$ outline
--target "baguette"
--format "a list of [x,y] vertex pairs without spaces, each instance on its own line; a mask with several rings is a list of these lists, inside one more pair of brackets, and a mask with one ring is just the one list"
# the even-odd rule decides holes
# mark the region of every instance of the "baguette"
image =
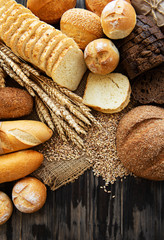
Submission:
[[38,168],[41,164],[43,160],[43,154],[33,150],[23,150],[25,151],[21,151],[4,155],[0,156],[0,183],[8,182],[16,180],[24,177],[28,175]]
[[17,151],[33,147],[38,145],[48,140],[52,135],[52,130],[47,127],[44,123],[38,121],[28,120],[19,120],[17,121],[13,121],[1,122],[0,125],[0,155]]

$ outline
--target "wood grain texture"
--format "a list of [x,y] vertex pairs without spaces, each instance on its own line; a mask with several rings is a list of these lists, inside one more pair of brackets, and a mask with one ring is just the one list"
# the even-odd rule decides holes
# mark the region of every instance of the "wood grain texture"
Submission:
[[[12,216],[8,222],[0,227],[0,240],[163,240],[164,238],[164,188],[164,182],[156,182],[135,178],[130,176],[122,181],[118,179],[116,183],[107,187],[112,193],[107,193],[100,187],[104,185],[103,180],[94,176],[92,171],[88,170],[77,180],[73,183],[67,185],[53,192],[48,189],[48,194],[45,206],[37,212],[32,214],[25,214],[21,213],[15,208]],[[11,198],[11,193],[14,182],[10,183],[0,184],[0,191],[5,191]],[[78,1],[77,7],[85,7],[84,1]],[[26,1],[17,0],[24,5]]]

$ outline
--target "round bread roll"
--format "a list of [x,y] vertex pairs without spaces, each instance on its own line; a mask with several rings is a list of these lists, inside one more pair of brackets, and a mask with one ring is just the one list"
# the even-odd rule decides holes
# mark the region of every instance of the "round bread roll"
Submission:
[[5,193],[0,191],[0,225],[1,225],[8,221],[8,220],[11,216],[13,209],[12,201],[10,199]]
[[136,22],[136,13],[134,9],[131,4],[125,1],[121,0],[114,0],[106,5],[102,12],[101,17],[101,22],[103,30],[106,36],[107,36],[112,39],[121,39],[126,37],[131,33],[135,26]]
[[126,168],[137,176],[152,180],[164,180],[164,109],[162,108],[148,105],[144,105],[135,108],[130,111],[123,117],[119,123],[116,136],[116,140],[117,150],[118,156],[123,164]]
[[10,87],[6,87],[4,88],[0,88],[0,119],[17,118],[28,115],[32,112],[33,106],[33,99],[28,92],[22,89]]
[[84,57],[86,64],[90,71],[96,74],[100,74],[105,75],[114,71],[117,66],[119,62],[119,52],[118,50],[111,40],[102,38],[103,39],[97,39],[89,43],[85,49],[84,53]]
[[17,182],[14,186],[12,192],[12,199],[14,204],[18,210],[24,213],[32,213],[37,211],[41,208],[42,208],[45,203],[47,195],[47,191],[46,187],[42,182],[37,179],[33,177],[27,177]]
[[69,37],[73,38],[80,48],[84,50],[88,43],[89,43],[94,40],[103,36],[103,31],[101,25],[100,17],[99,17],[95,14],[87,10],[83,9],[74,8],[67,11],[62,15],[60,23],[60,27],[61,31]]
[[27,6],[36,16],[40,18],[40,20],[47,22],[45,23],[53,24],[58,23],[63,13],[69,9],[74,8],[76,5],[76,0],[61,0],[63,1],[55,0],[27,0]]
[[[112,0],[85,0],[86,9],[87,9],[93,12],[99,16],[101,16],[101,14],[104,8],[109,2],[114,1]],[[130,3],[130,0],[124,0],[126,1]]]

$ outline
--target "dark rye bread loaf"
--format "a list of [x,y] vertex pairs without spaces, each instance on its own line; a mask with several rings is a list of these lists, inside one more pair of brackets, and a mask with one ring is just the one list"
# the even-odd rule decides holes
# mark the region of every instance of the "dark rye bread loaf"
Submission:
[[142,104],[155,103],[160,104],[164,104],[164,64],[160,65],[162,66],[153,69],[147,72],[146,72],[135,78],[133,83],[132,84],[132,94],[135,100],[136,100]]
[[130,79],[133,79],[138,76],[144,72],[149,70],[159,65],[164,62],[164,35],[161,31],[148,17],[142,15],[138,15],[140,16],[137,16],[137,21],[136,26],[133,32],[126,38],[116,42],[116,45],[119,50],[121,58],[120,59],[120,65],[127,73]]
[[119,158],[123,164],[126,168],[137,176],[145,178],[152,180],[164,180],[164,109],[159,107],[145,105],[134,108],[130,111],[120,120],[117,131],[116,137],[117,153]]

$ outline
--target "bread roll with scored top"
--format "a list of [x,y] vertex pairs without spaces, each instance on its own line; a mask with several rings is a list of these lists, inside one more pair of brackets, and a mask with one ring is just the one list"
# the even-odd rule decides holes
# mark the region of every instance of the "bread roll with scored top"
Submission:
[[19,211],[26,213],[32,213],[38,211],[44,204],[46,200],[47,195],[47,191],[46,187],[42,182],[37,179],[33,177],[26,177],[26,178],[19,180],[14,186],[12,192],[12,199],[14,204]]
[[40,144],[48,140],[52,135],[52,130],[47,127],[44,123],[38,121],[28,120],[16,120],[18,121],[14,121],[0,122],[0,154],[3,154],[21,150],[29,148]]
[[164,180],[164,109],[162,108],[149,105],[145,105],[134,108],[130,111],[123,117],[119,123],[117,131],[116,140],[117,150],[118,156],[123,164],[128,170],[132,172],[137,176],[145,178],[152,180]]
[[3,223],[7,222],[11,215],[13,211],[13,207],[12,202],[8,196],[4,192],[0,191],[0,225],[5,224]]
[[100,38],[102,39],[97,39],[89,43],[85,49],[84,53],[84,57],[86,64],[91,72],[95,73],[96,74],[100,74],[104,75],[114,71],[117,66],[119,62],[119,52],[113,42],[108,39]]
[[76,8],[77,9],[71,9],[67,11],[63,14],[61,18],[60,25],[61,31],[67,35],[68,36],[73,38],[80,48],[84,50],[88,43],[98,38],[101,38],[103,35],[100,19],[97,15],[89,11],[84,9],[80,9]]
[[39,167],[43,161],[43,154],[33,150],[22,150],[24,151],[20,151],[13,153],[2,155],[0,157],[0,173],[1,171],[0,178],[0,183],[10,182],[24,177],[30,174],[34,171],[39,168]]
[[113,113],[118,112],[125,108],[128,104],[130,100],[131,89],[129,81],[127,77],[119,73],[111,73],[106,75],[102,75],[91,73],[89,73],[85,90],[83,98],[83,103],[89,106],[98,111],[105,113]]
[[136,14],[134,9],[131,4],[125,1],[121,0],[114,0],[112,1],[106,5],[102,12],[101,17],[101,22],[103,30],[106,36],[112,39],[121,39],[126,37],[131,33],[135,26],[136,22]]

